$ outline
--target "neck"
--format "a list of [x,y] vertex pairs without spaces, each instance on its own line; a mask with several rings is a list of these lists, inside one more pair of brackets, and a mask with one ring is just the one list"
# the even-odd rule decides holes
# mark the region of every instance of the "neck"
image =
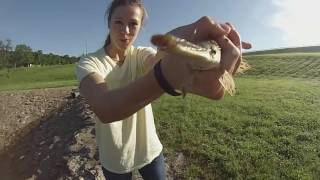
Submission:
[[105,47],[105,51],[107,55],[108,55],[113,59],[116,61],[123,61],[125,58],[127,49],[123,50],[120,50],[116,48],[115,48],[111,43]]

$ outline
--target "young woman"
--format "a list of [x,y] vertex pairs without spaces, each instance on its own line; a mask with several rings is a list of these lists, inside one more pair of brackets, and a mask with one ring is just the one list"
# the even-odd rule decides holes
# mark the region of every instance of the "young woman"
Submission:
[[[146,18],[146,12],[141,0],[113,0],[108,10],[108,22],[109,34],[103,47],[95,52],[84,57],[80,60],[76,68],[76,74],[80,84],[80,92],[87,100],[90,106],[99,119],[96,123],[96,137],[98,145],[100,159],[106,179],[131,179],[131,172],[137,168],[144,179],[165,179],[165,173],[164,158],[161,152],[163,147],[158,138],[155,128],[151,102],[159,97],[165,92],[153,68],[158,61],[155,57],[156,50],[146,47],[136,47],[132,46]],[[241,42],[238,33],[229,24],[217,24],[208,17],[204,17],[191,24],[175,29],[169,33],[193,42],[199,42],[211,39],[216,40],[222,49],[222,67],[230,72],[234,72],[238,63],[241,59]],[[162,59],[158,67],[162,72],[161,79],[169,85],[171,90],[178,89],[190,76],[192,72],[185,64],[185,58],[175,55],[169,55]],[[223,96],[224,92],[218,80],[222,72],[212,70],[198,73],[195,78],[195,82],[188,91],[195,94],[213,99],[219,99]]]

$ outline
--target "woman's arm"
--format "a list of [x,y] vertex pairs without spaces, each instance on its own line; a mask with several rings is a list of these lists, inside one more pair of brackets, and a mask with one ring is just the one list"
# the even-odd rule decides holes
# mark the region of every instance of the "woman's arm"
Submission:
[[149,72],[153,69],[154,65],[162,58],[160,58],[157,56],[153,54],[152,54],[148,56],[146,61],[144,69],[146,69],[146,72]]
[[81,94],[86,98],[91,108],[103,123],[109,123],[123,119],[131,115],[151,102],[162,95],[164,91],[161,88],[157,83],[153,74],[153,71],[150,71],[149,73],[128,85],[128,86],[114,90],[108,90],[108,85],[103,78],[99,75],[95,73],[90,74],[81,81],[80,90]]

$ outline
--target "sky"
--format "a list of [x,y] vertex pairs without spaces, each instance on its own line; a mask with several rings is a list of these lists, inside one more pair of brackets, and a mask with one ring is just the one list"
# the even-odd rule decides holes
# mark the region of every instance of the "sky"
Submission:
[[[154,34],[165,33],[177,27],[191,23],[204,16],[210,16],[217,22],[223,23],[228,22],[233,23],[240,34],[243,40],[252,43],[253,47],[251,51],[288,47],[320,45],[320,0],[226,0],[222,1],[212,0],[143,0],[149,16],[135,43],[136,46],[153,46],[150,42],[150,37]],[[11,39],[13,45],[22,44],[26,44],[31,47],[34,51],[41,50],[45,53],[51,53],[61,55],[79,56],[85,53],[93,52],[102,47],[108,32],[104,15],[107,7],[112,0],[28,0],[0,0],[0,40]]]

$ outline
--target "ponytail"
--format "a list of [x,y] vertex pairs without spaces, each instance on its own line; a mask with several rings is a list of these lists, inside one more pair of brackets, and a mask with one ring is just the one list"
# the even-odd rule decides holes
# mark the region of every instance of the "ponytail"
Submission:
[[106,38],[103,48],[105,48],[109,45],[111,40],[110,39],[110,34],[107,36],[107,40]]

